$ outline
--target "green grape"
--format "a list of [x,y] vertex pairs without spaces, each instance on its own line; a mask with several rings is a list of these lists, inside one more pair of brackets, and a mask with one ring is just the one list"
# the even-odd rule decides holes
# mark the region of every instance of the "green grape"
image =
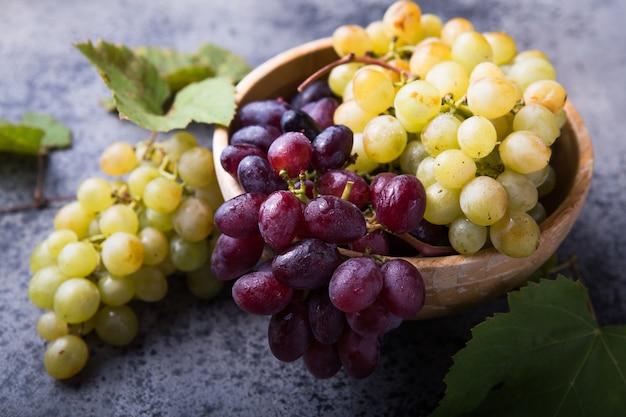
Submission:
[[105,148],[100,157],[100,169],[106,174],[112,176],[121,176],[126,174],[133,170],[138,164],[133,146],[128,143],[122,142],[115,142]]
[[143,246],[144,257],[142,262],[146,265],[157,265],[163,262],[167,257],[169,250],[169,242],[167,236],[162,231],[155,227],[148,226],[140,230],[138,236]]
[[163,147],[170,161],[177,163],[181,155],[186,151],[192,148],[200,146],[197,139],[192,133],[185,131],[178,131],[168,137],[169,138],[163,142]]
[[117,306],[104,306],[98,311],[95,317],[95,331],[99,338],[106,343],[113,346],[122,346],[130,344],[138,333],[138,319],[134,311],[128,305],[121,305]]
[[505,170],[496,178],[498,182],[500,182],[506,190],[508,198],[507,208],[511,211],[520,211],[525,212],[531,210],[536,204],[538,200],[538,192],[535,185],[528,176],[509,170]]
[[527,104],[515,114],[513,121],[513,130],[524,130],[534,132],[543,139],[547,146],[551,146],[560,135],[560,130],[555,116],[549,109],[539,104]]
[[144,189],[143,200],[144,204],[150,209],[160,213],[170,213],[174,211],[180,202],[182,197],[183,189],[182,185],[172,179],[161,176],[153,179],[147,183]]
[[422,14],[421,19],[420,38],[425,39],[433,37],[434,38],[439,38],[442,30],[443,23],[441,19],[438,15],[431,13]]
[[63,274],[58,266],[54,265],[50,265],[39,269],[31,278],[28,285],[28,296],[31,303],[40,308],[45,309],[52,309],[54,305],[54,296],[58,288],[61,284],[70,278]]
[[146,221],[143,227],[148,227],[146,226],[154,227],[158,229],[163,232],[167,232],[173,230],[173,226],[172,213],[161,213],[156,211],[149,208],[146,208],[142,213]]
[[498,251],[508,256],[516,258],[522,258],[532,255],[538,247],[540,242],[540,230],[538,225],[535,221],[529,214],[521,212],[510,212],[497,222],[490,227],[490,238],[493,245]]
[[71,242],[64,246],[60,252],[57,259],[59,268],[64,275],[70,277],[85,277],[93,272],[97,267],[99,263],[99,254],[90,242],[86,241],[78,241],[76,242]]
[[459,17],[455,17],[446,21],[443,25],[441,30],[440,35],[442,41],[449,45],[453,45],[458,36],[462,33],[474,30],[474,26],[467,18]]
[[99,222],[99,228],[101,233],[105,236],[109,236],[116,232],[124,232],[136,234],[139,228],[139,219],[132,206],[124,204],[115,204],[100,213]]
[[365,64],[357,62],[351,62],[349,63],[343,64],[333,67],[329,73],[328,80],[329,87],[333,93],[339,97],[342,97],[347,102],[347,98],[343,96],[347,86],[351,81],[356,71]]
[[497,132],[493,123],[488,119],[481,116],[472,116],[463,121],[460,125],[457,131],[457,140],[461,150],[470,157],[475,158],[481,158],[490,154],[496,146],[497,140]]
[[188,197],[183,200],[172,216],[173,226],[177,234],[186,240],[196,242],[207,238],[213,230],[214,224],[214,213],[210,206],[202,199],[195,197]]
[[447,225],[462,214],[460,206],[460,189],[447,188],[436,182],[426,187],[426,205],[424,215],[424,219],[433,224],[440,225]]
[[484,77],[470,84],[467,91],[467,102],[470,109],[474,115],[483,116],[489,119],[494,119],[503,116],[512,110],[519,98],[519,90],[513,81],[506,78],[490,77]]
[[441,41],[436,40],[432,41],[422,42],[415,46],[409,60],[410,73],[423,78],[428,73],[432,67],[438,63],[451,60],[452,59],[450,46]]
[[142,164],[135,169],[129,174],[128,179],[128,187],[131,194],[133,196],[136,198],[142,198],[144,190],[147,184],[153,179],[161,176],[158,168],[150,165]]
[[113,188],[109,182],[101,178],[88,178],[79,185],[76,195],[77,199],[86,210],[92,212],[99,212],[109,207],[114,203],[113,192]]
[[556,80],[556,71],[550,61],[546,59],[537,57],[531,57],[516,62],[511,66],[507,74],[509,78],[516,82],[522,92],[532,83],[539,80]]
[[392,107],[395,94],[395,88],[392,80],[388,74],[380,67],[373,65],[367,65],[358,69],[353,77],[352,84],[353,97],[356,103],[367,113],[379,114]]
[[68,327],[69,327],[69,334],[79,336],[83,336],[87,335],[93,331],[95,324],[95,315],[85,321],[80,323],[70,323]]
[[489,61],[485,61],[480,63],[476,65],[470,74],[469,79],[470,84],[482,78],[492,77],[497,78],[504,78],[506,77],[503,71],[499,66],[494,63]]
[[184,152],[180,157],[178,164],[178,174],[183,181],[189,186],[194,187],[202,187],[208,185],[212,180],[215,175],[215,170],[212,151],[204,147],[194,147]]
[[467,31],[458,35],[451,47],[451,51],[452,59],[460,63],[466,70],[468,74],[471,73],[475,66],[482,62],[493,62],[493,51],[491,45],[481,33],[474,31]]
[[426,125],[420,136],[423,144],[429,154],[435,156],[447,149],[460,149],[457,136],[461,122],[455,115],[448,113],[441,113],[434,118],[431,122]]
[[198,187],[194,189],[194,193],[195,197],[200,198],[209,204],[214,213],[224,202],[224,198],[220,190],[219,186],[217,182],[217,177],[216,175],[214,180],[208,185],[204,187]]
[[457,218],[449,225],[448,236],[451,246],[459,253],[465,255],[471,255],[479,251],[486,244],[488,233],[488,227],[474,224],[465,217],[462,216]]
[[[550,171],[554,169],[549,164],[542,169],[531,173],[525,174],[538,189],[547,179],[550,174]],[[551,173],[554,174],[554,172]]]
[[166,276],[169,276],[179,271],[177,269],[176,267],[172,262],[168,256],[164,261],[157,265],[158,268],[161,269]]
[[517,48],[515,40],[508,34],[504,32],[486,32],[482,34],[491,46],[493,53],[493,62],[498,66],[507,64],[513,61],[513,60],[517,54]]
[[394,100],[394,105],[396,112],[396,116],[403,126],[409,132],[419,132],[434,118],[438,115],[441,108],[441,95],[437,87],[425,80],[415,80],[406,84],[399,89]]
[[140,239],[136,235],[124,232],[117,232],[103,240],[101,251],[101,257],[105,268],[114,275],[122,276],[130,274],[136,271],[143,263],[144,258],[143,245]]
[[400,167],[403,173],[415,175],[420,164],[424,158],[430,156],[426,150],[423,144],[420,140],[410,140],[404,150],[400,156],[399,161]]
[[45,240],[37,244],[30,254],[29,261],[29,268],[31,273],[34,274],[43,268],[49,266],[57,266],[57,261],[56,256],[50,253]]
[[390,115],[382,115],[374,118],[368,123],[363,132],[363,146],[365,153],[370,160],[379,163],[387,163],[391,162],[400,156],[406,146],[408,138],[407,133],[400,122],[394,117]]
[[506,167],[521,173],[526,174],[538,171],[546,167],[550,161],[551,153],[551,148],[547,146],[543,139],[533,132],[529,131],[514,131],[505,138],[499,146],[499,151],[502,161]]
[[56,339],[49,344],[44,355],[44,365],[46,370],[49,375],[56,379],[67,379],[79,373],[85,366],[87,362],[89,353],[87,345],[82,338],[72,335],[66,335]]
[[167,295],[168,285],[166,276],[162,269],[156,266],[150,266],[144,265],[127,277],[133,282],[135,289],[135,298],[147,302],[156,302],[162,300]]
[[335,29],[332,35],[332,46],[335,51],[340,57],[352,53],[356,56],[363,56],[373,49],[373,43],[365,29],[358,25],[351,24],[347,25],[341,25]]
[[225,283],[214,275],[211,270],[210,262],[205,262],[202,266],[192,271],[186,272],[186,284],[191,293],[196,297],[200,299],[207,300],[213,299],[220,293],[223,288]]
[[508,112],[506,115],[493,119],[489,119],[495,128],[497,133],[497,141],[501,141],[512,132],[512,123],[514,115]]
[[178,270],[188,272],[198,268],[210,258],[210,249],[207,240],[203,240],[196,242],[190,242],[179,236],[173,236],[170,241],[170,245],[169,258]]
[[508,201],[508,197],[505,189],[496,179],[486,176],[479,176],[467,183],[462,189],[460,193],[460,206],[463,213],[470,221],[478,225],[485,226],[490,226],[499,220],[506,214]]
[[75,232],[71,230],[65,229],[52,231],[45,240],[45,244],[48,251],[51,256],[56,258],[65,245],[72,242],[77,242],[78,238]]
[[434,173],[435,157],[431,156],[426,156],[420,163],[415,174],[425,188],[435,183],[436,183],[436,178]]
[[364,110],[353,99],[351,100],[343,101],[336,109],[334,113],[334,124],[341,124],[346,126],[355,133],[362,133],[365,127],[370,120],[378,115],[375,113],[369,113]]
[[95,213],[88,211],[77,201],[73,201],[62,206],[55,215],[54,220],[54,230],[68,229],[71,230],[76,234],[78,239],[83,239],[89,236],[89,229],[91,221],[95,218]]
[[540,58],[545,60],[549,60],[548,56],[542,51],[535,49],[529,49],[531,50],[526,50],[518,52],[513,61],[513,63],[517,63],[529,58]]
[[369,23],[365,28],[365,30],[371,41],[372,48],[371,52],[375,55],[381,56],[387,53],[391,44],[392,38],[386,33],[385,26],[382,20],[377,20]]
[[[557,178],[556,173],[552,165],[547,165],[547,172],[545,176],[543,181],[538,185],[537,184],[538,189],[538,193],[539,197],[543,197],[553,191],[556,186],[556,182]],[[527,174],[532,180],[533,174]]]
[[378,168],[379,164],[368,157],[364,150],[363,137],[363,133],[355,133],[353,137],[353,145],[351,153],[353,155],[357,154],[356,160],[351,164],[346,169],[356,172],[360,174],[366,174]]
[[526,105],[533,104],[539,104],[547,108],[555,115],[559,114],[563,110],[567,97],[567,93],[564,87],[555,80],[544,79],[532,82],[524,89],[523,98]]
[[422,14],[419,5],[414,2],[401,0],[393,3],[386,9],[383,18],[383,23],[386,31],[390,37],[396,38],[399,43],[405,45],[414,45],[419,40],[421,33],[421,18]]
[[109,274],[105,274],[99,279],[97,284],[101,297],[102,302],[107,305],[114,306],[118,306],[123,305],[131,301],[135,295],[135,285],[133,281],[125,276],[116,276]]
[[449,188],[460,188],[476,176],[476,165],[473,159],[461,150],[455,149],[449,149],[442,152],[435,157],[434,172],[436,180],[443,186]]
[[537,224],[541,224],[547,217],[547,212],[545,208],[541,202],[537,202],[537,204],[530,210],[526,213],[529,215],[534,219]]
[[100,294],[96,285],[90,280],[83,278],[70,278],[59,285],[54,296],[54,311],[62,317],[69,323],[80,323],[85,321],[92,317],[96,312],[100,303]]
[[36,328],[39,336],[48,341],[52,341],[58,338],[69,334],[68,322],[62,317],[53,311],[47,311],[40,316],[37,322]]
[[438,63],[433,66],[426,75],[425,80],[433,84],[443,95],[451,94],[454,100],[458,100],[464,96],[467,90],[469,83],[469,74],[465,68],[459,63],[455,61],[450,60]]

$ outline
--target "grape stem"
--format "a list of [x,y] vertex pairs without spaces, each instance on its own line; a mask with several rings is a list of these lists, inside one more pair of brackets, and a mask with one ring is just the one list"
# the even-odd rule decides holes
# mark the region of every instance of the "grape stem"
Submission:
[[302,92],[307,86],[337,66],[353,62],[360,62],[369,65],[377,65],[389,70],[397,73],[407,79],[414,78],[411,73],[396,67],[386,62],[386,61],[368,56],[356,56],[353,52],[346,55],[324,66],[305,79],[297,88],[298,92]]
[[450,246],[437,246],[429,244],[420,240],[408,233],[401,234],[393,234],[401,239],[417,250],[421,255],[426,257],[443,256],[453,255],[458,253]]

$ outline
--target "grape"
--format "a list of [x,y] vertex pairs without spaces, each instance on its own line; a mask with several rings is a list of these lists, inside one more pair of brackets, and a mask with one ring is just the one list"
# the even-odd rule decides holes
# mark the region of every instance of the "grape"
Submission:
[[87,237],[91,221],[96,218],[94,213],[86,210],[77,200],[63,205],[57,212],[54,218],[54,229],[57,230],[67,229],[72,231],[76,234],[78,239],[83,239]]
[[257,125],[268,125],[280,129],[280,121],[283,113],[292,107],[287,102],[281,99],[268,99],[266,100],[259,100],[244,104],[239,110],[238,115],[239,120],[242,126]]
[[344,56],[352,53],[357,56],[363,56],[372,49],[372,42],[364,28],[358,25],[351,24],[353,25],[342,25],[336,28],[332,35],[332,45],[337,55]]
[[178,169],[178,174],[182,180],[188,185],[192,187],[201,187],[209,184],[215,175],[215,171],[213,161],[213,154],[208,148],[197,146],[186,151],[181,155],[177,165]]
[[453,221],[449,226],[449,240],[452,247],[460,254],[469,255],[473,254],[479,251],[486,243],[488,234],[488,228],[485,226],[476,225],[463,216],[460,216]]
[[345,98],[343,96],[347,86],[351,81],[355,72],[364,64],[357,62],[349,62],[349,63],[338,65],[332,68],[329,74],[328,79],[329,88],[336,96]]
[[317,378],[322,379],[327,379],[337,374],[341,368],[341,362],[338,355],[336,346],[333,344],[324,344],[314,340],[313,342],[307,351],[302,356],[304,363],[309,372]]
[[128,275],[128,279],[132,281],[135,289],[135,298],[147,302],[154,302],[162,300],[167,295],[168,285],[165,274],[158,266],[150,266],[144,265],[134,272]]
[[364,257],[349,258],[336,268],[329,283],[329,295],[332,302],[339,310],[347,313],[360,311],[368,307],[375,301],[383,286],[383,273],[372,259]]
[[380,355],[380,343],[378,338],[374,337],[364,337],[347,328],[344,332],[337,345],[338,354],[343,368],[348,375],[356,379],[362,379],[367,377],[375,371]]
[[345,168],[360,174],[366,174],[376,169],[379,165],[378,163],[370,159],[367,155],[364,150],[363,143],[363,137],[362,133],[355,133],[354,136],[352,151],[351,152],[355,157],[354,161]]
[[546,144],[542,138],[535,133],[530,131],[514,131],[505,138],[499,146],[499,151],[502,161],[506,167],[521,173],[526,174],[538,171],[546,167],[550,161],[551,153],[551,148]]
[[484,77],[470,84],[467,91],[467,102],[470,109],[476,116],[483,116],[489,119],[494,119],[503,116],[512,110],[516,103],[519,97],[519,90],[513,81],[506,78],[494,77]]
[[407,261],[400,258],[396,258],[385,262],[380,268],[383,273],[383,286],[380,294],[380,298],[384,306],[394,315],[407,319],[416,316],[421,310],[425,301],[425,285],[421,275],[417,268]]
[[352,242],[348,245],[349,249],[357,252],[384,255],[390,255],[390,242],[387,234],[381,230],[375,230],[368,233],[363,237]]
[[302,110],[309,114],[311,118],[315,121],[320,128],[324,129],[334,125],[334,115],[335,111],[339,105],[338,101],[334,98],[330,97],[324,97],[317,101],[307,104],[302,107]]
[[[412,229],[409,233],[414,237],[423,242],[436,246],[445,246],[449,243],[447,239],[447,230],[445,226],[432,223],[428,221],[424,218],[416,228]],[[460,206],[459,211],[460,213]]]
[[296,109],[300,109],[307,105],[318,101],[324,98],[333,98],[333,93],[326,81],[316,80],[306,86],[302,92],[298,92],[292,99],[290,103],[292,108]]
[[452,114],[448,113],[441,113],[434,118],[423,130],[421,136],[421,141],[427,151],[431,156],[435,156],[447,149],[459,149],[458,136],[458,130],[462,123],[459,119]]
[[423,217],[426,205],[426,196],[424,188],[420,181],[414,176],[405,174],[401,174],[394,177],[385,183],[383,188],[372,196],[372,202],[376,211],[377,220],[383,225],[395,233],[407,233],[418,225]]
[[466,92],[469,82],[469,73],[463,65],[456,61],[450,61],[444,61],[436,64],[430,69],[426,75],[425,80],[433,84],[438,90],[444,94],[451,94],[454,100],[459,100]]
[[462,65],[466,70],[469,75],[476,65],[482,62],[493,62],[493,51],[491,45],[485,37],[481,33],[474,31],[465,31],[457,36],[451,46],[451,51],[452,59]]
[[238,195],[227,201],[219,207],[215,213],[214,219],[214,223],[218,230],[223,233],[232,237],[241,238],[246,238],[256,236],[260,234],[258,220],[260,207],[266,198],[266,194],[251,192]]
[[308,311],[305,305],[297,299],[293,299],[283,310],[271,317],[268,327],[268,340],[270,349],[273,355],[279,360],[285,362],[292,362],[300,358],[309,348],[314,340],[309,324],[308,315]]
[[158,265],[166,259],[169,252],[169,243],[166,235],[157,228],[148,226],[139,231],[138,236],[142,244],[144,253],[143,262],[146,265]]
[[342,168],[350,158],[354,140],[353,132],[347,127],[343,125],[332,125],[321,131],[312,141],[312,157],[311,164],[315,169],[319,171]]
[[49,255],[56,259],[61,250],[69,243],[74,242],[78,240],[76,233],[71,230],[65,229],[57,230],[52,232],[48,235],[43,243]]
[[114,203],[114,199],[112,195],[113,188],[109,182],[103,179],[94,177],[84,180],[79,186],[76,193],[76,198],[87,211],[94,212],[102,211],[110,206]]
[[266,158],[266,153],[261,150],[258,146],[246,143],[241,143],[237,144],[231,144],[225,147],[225,148],[220,155],[220,162],[222,167],[230,174],[234,177],[236,177],[239,164],[244,157],[250,155],[256,155],[263,158]]
[[130,173],[127,180],[128,188],[132,196],[139,198],[143,198],[143,193],[147,184],[153,179],[158,177],[161,175],[159,171],[156,167],[149,165],[144,164],[139,166]]
[[209,245],[207,240],[200,240],[195,242],[186,240],[180,236],[175,236],[170,239],[169,259],[178,270],[187,272],[197,269],[208,260],[210,256]]
[[251,125],[243,127],[233,133],[230,139],[230,144],[233,145],[247,144],[256,146],[266,154],[272,142],[282,133],[280,129],[280,119],[278,120],[279,126],[261,125]]
[[264,242],[261,236],[257,236],[248,238],[236,238],[221,234],[218,238],[214,248],[211,254],[211,268],[215,276],[219,279],[225,281],[234,279],[239,277],[250,270],[259,260],[262,254],[264,246]]
[[337,197],[343,197],[348,182],[352,183],[349,195],[345,196],[348,200],[361,209],[365,208],[370,201],[370,187],[367,183],[364,178],[352,171],[340,169],[336,169],[327,171],[318,177],[317,185],[317,189],[320,194],[327,195],[333,195]]
[[362,213],[359,208],[352,203],[348,201],[332,195],[322,195],[309,202],[304,209],[304,219],[307,229],[312,235],[331,243],[341,244],[350,242],[365,235],[366,231],[366,223]]
[[445,22],[443,25],[440,33],[440,37],[442,41],[449,45],[453,45],[457,37],[462,33],[475,30],[472,22],[465,18],[461,17],[454,17]]
[[481,116],[473,116],[464,120],[459,126],[457,132],[457,140],[461,150],[466,154],[472,158],[481,158],[490,154],[495,147],[498,140],[496,128],[490,120]]
[[163,232],[168,232],[173,230],[173,226],[172,213],[161,213],[153,210],[149,208],[145,208],[145,210],[141,213],[145,221],[143,223],[140,221],[142,227],[153,227]]
[[396,159],[401,155],[405,148],[408,140],[407,133],[402,124],[397,118],[389,115],[381,115],[370,120],[363,130],[363,146],[365,153],[370,160],[379,163],[389,163]]
[[528,176],[509,170],[505,170],[495,179],[502,184],[506,191],[508,198],[507,207],[509,211],[517,211],[526,212],[532,209],[536,204],[538,200],[538,192],[536,186]]
[[476,65],[470,74],[469,82],[472,83],[482,78],[490,77],[497,78],[506,78],[503,69],[499,66],[492,62],[486,61],[480,63]]
[[446,225],[462,214],[460,203],[460,198],[461,190],[446,187],[435,181],[435,182],[427,187],[425,191],[426,204],[423,217],[429,222],[436,225]]
[[222,290],[224,286],[224,281],[218,279],[212,272],[210,262],[205,262],[202,266],[192,271],[186,272],[186,283],[189,290],[195,297],[205,300],[210,300],[216,297]]
[[95,317],[95,325],[94,329],[99,338],[109,345],[116,346],[121,346],[129,344],[137,335],[139,326],[137,316],[131,308],[125,305],[118,306],[106,306],[101,308],[97,313]]
[[486,32],[482,34],[492,48],[493,56],[493,62],[499,66],[511,63],[517,53],[516,41],[508,34],[504,32]]
[[312,146],[310,140],[302,132],[286,132],[280,136],[273,142],[268,151],[267,158],[271,167],[277,175],[284,171],[291,178],[296,178],[301,173],[306,171],[311,163],[312,155]]
[[395,94],[395,88],[392,79],[381,67],[373,65],[367,65],[358,69],[355,73],[352,80],[353,97],[358,106],[362,108],[365,112],[378,114],[383,112],[393,105],[393,101]]
[[357,312],[346,313],[346,320],[350,328],[356,333],[364,337],[382,337],[388,328],[389,318],[390,311],[380,301],[376,300],[373,304],[366,308]]
[[531,57],[521,60],[516,60],[510,68],[507,74],[509,78],[516,82],[522,92],[531,84],[536,81],[543,80],[556,80],[556,70],[548,59],[537,57]]
[[193,197],[186,197],[181,203],[172,216],[173,227],[177,234],[186,240],[192,242],[197,242],[205,239],[210,235],[213,230],[214,220],[214,215],[213,211],[207,202],[201,198]]
[[531,83],[524,89],[523,98],[526,105],[534,104],[538,104],[543,106],[550,110],[555,115],[559,113],[564,107],[567,97],[567,93],[565,89],[561,84],[554,80],[545,79],[543,80],[538,80]]
[[85,277],[92,273],[97,268],[99,261],[99,255],[91,243],[84,241],[77,242],[71,242],[64,246],[59,253],[57,260],[60,271],[67,277]]
[[142,241],[135,235],[124,232],[115,232],[102,243],[101,256],[104,266],[111,274],[122,276],[130,274],[136,271],[143,263],[144,255]]
[[194,135],[185,131],[178,131],[173,134],[163,142],[164,149],[169,159],[174,162],[178,162],[181,155],[186,151],[192,148],[199,146],[199,143]]
[[453,149],[449,149],[442,152],[436,156],[433,168],[434,174],[436,179],[442,186],[450,188],[461,188],[476,175],[476,165],[473,159],[461,150]]
[[371,119],[377,116],[377,114],[367,112],[358,105],[354,99],[343,101],[337,108],[335,111],[333,120],[336,125],[345,125],[352,131],[355,133],[362,133],[365,127]]
[[43,309],[52,309],[54,304],[54,296],[58,288],[62,283],[70,278],[62,273],[60,269],[57,265],[49,265],[42,268],[35,272],[28,284],[28,296],[30,301],[36,306]]
[[434,40],[432,41],[419,43],[413,50],[409,62],[410,72],[424,78],[433,66],[440,62],[448,61],[452,59],[450,46],[441,41]]
[[311,141],[322,129],[312,117],[308,113],[303,110],[295,109],[289,109],[282,114],[281,121],[281,128],[282,132],[299,132],[305,135]]
[[560,135],[560,130],[555,116],[549,109],[539,104],[527,104],[515,114],[513,121],[513,130],[518,131],[522,130],[533,132],[541,137],[547,146],[551,146]]
[[412,140],[407,143],[404,151],[400,156],[399,161],[401,172],[407,174],[411,174],[415,175],[417,171],[419,165],[423,159],[429,155],[424,146],[421,140]]
[[435,85],[424,80],[417,80],[407,83],[398,90],[394,99],[394,105],[396,112],[396,116],[407,132],[421,132],[428,122],[437,116],[441,108],[441,94]]
[[263,201],[258,210],[258,228],[261,235],[267,244],[274,248],[279,249],[283,248],[290,244],[296,236],[303,224],[304,219],[303,214],[303,203],[291,192],[282,190],[278,190],[271,194]]
[[135,211],[131,206],[124,204],[114,204],[100,213],[98,224],[100,232],[105,236],[109,236],[116,232],[125,232],[133,234],[136,234],[139,228],[139,219]]
[[322,240],[314,238],[307,238],[295,242],[288,246],[275,256],[272,262],[272,272],[275,278],[280,282],[295,289],[314,289],[328,284],[334,271],[341,262],[341,256],[336,246]]
[[144,204],[150,209],[160,213],[171,213],[177,208],[182,198],[183,189],[182,185],[172,179],[160,176],[148,182],[144,188],[143,199]]
[[271,167],[267,159],[256,155],[249,155],[242,159],[238,167],[237,176],[242,187],[247,193],[256,193],[269,194],[274,191],[281,189],[287,190],[287,183],[276,174]]
[[236,304],[243,310],[249,313],[257,315],[271,315],[279,313],[290,303],[293,296],[293,289],[281,283],[274,278],[271,271],[255,271],[244,275],[235,281],[232,287],[232,297]]
[[56,339],[50,343],[46,350],[44,357],[44,363],[47,373],[55,379],[67,379],[79,373],[85,366],[88,359],[88,348],[85,342],[79,337],[72,335],[66,335]]
[[106,174],[112,176],[120,176],[128,173],[137,167],[138,163],[133,146],[124,142],[114,142],[103,150],[100,159],[100,169]]
[[327,287],[323,287],[311,292],[311,295],[308,302],[308,312],[310,325],[314,338],[319,342],[325,344],[332,344],[338,341],[341,336],[346,321],[345,314],[334,306],[330,299]]
[[97,283],[98,289],[100,293],[103,304],[114,306],[118,306],[123,305],[131,301],[135,295],[135,282],[126,276],[120,277],[109,274],[106,274],[99,279]]
[[383,16],[383,22],[385,30],[390,37],[394,37],[402,44],[415,44],[418,40],[421,34],[421,17],[422,15],[420,7],[414,2],[401,0],[395,2],[388,6]]
[[492,225],[501,219],[506,213],[508,201],[508,197],[505,189],[499,181],[487,176],[479,176],[472,180],[462,188],[460,195],[460,206],[463,213],[470,221],[479,225],[486,226]]
[[529,214],[520,212],[510,212],[489,228],[489,236],[494,247],[500,252],[508,256],[516,258],[521,258],[529,256],[534,253],[539,245],[540,239],[540,232],[539,227],[535,221]]
[[387,183],[398,174],[391,172],[382,172],[375,175],[370,184],[370,196],[371,200],[377,199],[382,190],[385,188]]
[[92,282],[84,278],[70,278],[59,285],[54,295],[54,311],[69,323],[80,323],[85,321],[92,317],[96,312],[100,303],[100,295],[97,286]]
[[44,339],[48,341],[52,341],[60,337],[67,335],[69,332],[68,324],[66,320],[58,314],[53,311],[47,311],[40,316],[37,322],[36,328],[39,335]]

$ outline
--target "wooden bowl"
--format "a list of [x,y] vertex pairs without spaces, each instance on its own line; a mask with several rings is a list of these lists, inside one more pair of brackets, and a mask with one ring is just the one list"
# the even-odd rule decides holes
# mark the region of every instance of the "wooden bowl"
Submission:
[[[500,253],[494,248],[484,249],[471,256],[457,255],[434,257],[404,257],[420,270],[426,285],[426,304],[416,319],[423,319],[449,315],[491,300],[519,286],[555,252],[574,224],[581,210],[591,185],[593,162],[593,150],[588,132],[578,112],[571,103],[567,102],[565,108],[567,119],[560,138],[553,144],[552,162],[558,178],[556,189],[541,200],[550,216],[540,224],[541,234],[539,249],[532,255],[525,258],[511,258]],[[289,99],[294,93],[298,85],[308,76],[325,65],[338,59],[331,45],[331,40],[326,38],[304,44],[277,55],[259,66],[250,73],[236,86],[236,100],[239,105],[255,100],[282,97]],[[221,167],[220,154],[228,144],[229,133],[227,129],[217,128],[213,138],[213,149],[219,185],[225,199],[229,199],[244,192],[238,182]]]

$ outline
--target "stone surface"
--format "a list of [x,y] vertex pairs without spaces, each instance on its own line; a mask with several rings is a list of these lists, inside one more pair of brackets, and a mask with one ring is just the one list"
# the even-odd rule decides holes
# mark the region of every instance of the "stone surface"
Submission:
[[[435,407],[444,390],[443,378],[454,354],[470,338],[470,328],[507,305],[502,299],[454,317],[405,324],[383,340],[383,355],[377,371],[367,380],[353,380],[341,374],[330,380],[314,380],[299,363],[283,364],[272,358],[266,345],[266,318],[247,315],[238,310],[226,294],[213,302],[199,302],[187,293],[181,282],[171,281],[171,295],[160,304],[136,304],[142,328],[136,342],[125,348],[110,348],[90,337],[91,358],[83,374],[67,382],[52,381],[43,370],[44,343],[37,335],[34,326],[40,312],[29,303],[26,291],[29,278],[28,259],[31,249],[52,230],[52,220],[60,202],[46,208],[0,215],[0,415],[14,417],[47,416],[374,416],[426,415]],[[365,24],[380,17],[388,2],[366,0],[338,3],[325,0],[232,0],[225,2],[194,0],[135,2],[124,0],[93,2],[66,0],[62,2],[0,0],[0,118],[16,122],[26,110],[54,115],[73,131],[74,147],[50,155],[44,191],[47,197],[71,196],[85,177],[99,174],[97,159],[104,146],[117,139],[134,143],[147,138],[147,132],[106,113],[97,102],[109,93],[95,71],[71,43],[102,38],[130,46],[151,45],[190,51],[209,41],[238,52],[254,66],[296,44],[330,35],[342,23]],[[461,15],[472,20],[479,31],[508,30],[522,49],[537,48],[549,54],[570,97],[585,119],[594,143],[596,164],[593,187],[577,224],[560,249],[561,260],[575,255],[601,324],[624,324],[626,311],[626,263],[625,172],[626,152],[622,121],[625,99],[626,37],[622,19],[626,3],[614,0],[598,2],[592,0],[507,2],[498,0],[443,2],[431,0],[419,2],[423,10],[448,18]],[[9,206],[29,202],[35,183],[36,160],[29,157],[0,154],[0,205]],[[210,142],[210,130],[199,129],[204,142]]]

